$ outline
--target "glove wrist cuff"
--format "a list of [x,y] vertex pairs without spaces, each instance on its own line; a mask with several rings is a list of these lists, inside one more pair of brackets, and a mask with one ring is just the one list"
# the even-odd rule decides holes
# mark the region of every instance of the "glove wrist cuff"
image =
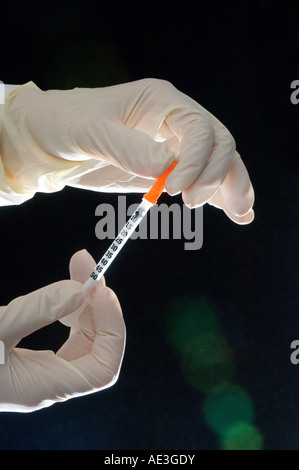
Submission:
[[60,191],[65,185],[61,179],[72,171],[78,167],[78,163],[64,160],[49,154],[37,145],[27,125],[27,109],[26,102],[35,99],[35,92],[28,90],[28,88],[35,89],[40,92],[42,92],[32,81],[20,86],[10,85],[5,86],[5,103],[0,106],[0,126],[2,127],[0,137],[0,205],[4,205],[19,204],[33,197],[36,192],[42,192],[46,193]]

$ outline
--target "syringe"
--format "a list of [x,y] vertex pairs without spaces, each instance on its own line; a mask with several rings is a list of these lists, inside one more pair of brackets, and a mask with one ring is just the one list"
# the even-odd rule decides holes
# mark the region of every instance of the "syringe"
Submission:
[[88,294],[93,289],[104,274],[130,237],[147,213],[150,208],[156,204],[159,197],[162,193],[165,187],[165,182],[168,175],[173,170],[177,163],[175,160],[170,167],[159,177],[147,193],[143,197],[142,201],[108,249],[95,267],[93,271],[83,286]]

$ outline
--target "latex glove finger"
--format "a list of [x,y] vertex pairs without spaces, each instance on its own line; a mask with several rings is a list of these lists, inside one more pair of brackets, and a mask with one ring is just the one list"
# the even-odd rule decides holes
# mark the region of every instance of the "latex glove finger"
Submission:
[[69,280],[57,282],[28,294],[15,299],[6,306],[0,308],[1,339],[4,341],[6,353],[9,354],[10,350],[17,345],[22,338],[41,328],[54,322],[63,316],[72,312],[81,306],[86,298],[81,284],[75,281]]
[[[96,264],[95,260],[91,256],[86,250],[82,250],[75,253],[72,257],[70,261],[69,267],[70,275],[72,280],[77,281],[83,284],[87,281]],[[88,296],[86,296],[85,302],[77,309],[72,312],[71,314],[67,315],[60,319],[61,323],[67,326],[71,326],[74,322],[80,315],[86,307],[88,303]],[[105,280],[103,276],[97,283],[96,288],[104,287],[105,283]]]
[[166,189],[169,194],[176,194],[185,190],[194,182],[204,169],[212,151],[214,140],[214,128],[208,119],[200,113],[195,110],[184,107],[182,110],[170,114],[167,118],[167,123],[179,137],[180,143],[180,149],[177,157],[178,163],[174,170],[171,172],[166,181]]
[[251,223],[254,219],[255,215],[253,209],[250,209],[247,213],[242,216],[239,216],[232,213],[226,205],[226,204],[221,193],[220,188],[211,199],[209,202],[209,205],[213,206],[219,209],[222,209],[227,216],[229,218],[234,222],[240,225],[245,225]]
[[[105,140],[103,140],[103,123],[93,123],[92,144],[88,144],[88,149],[84,149],[89,155],[96,159],[100,159],[132,174],[148,178],[154,178],[160,176],[163,172],[167,170],[174,160],[175,156],[167,147],[164,143],[155,142],[147,133],[142,132],[137,129],[129,128],[119,122],[108,122],[105,125]],[[92,152],[91,147],[95,149]]]
[[[155,180],[155,177],[143,177],[124,170],[117,166],[113,166],[106,162],[106,164],[100,163],[95,164],[95,160],[82,162],[79,168],[73,171],[71,175],[63,178],[66,185],[82,189],[112,193],[118,192],[125,193],[130,192],[144,193],[148,191]],[[175,155],[179,152],[179,141],[164,121],[159,128],[159,132],[154,133],[154,141],[164,143],[172,154]],[[163,171],[161,167],[158,172]]]
[[[105,287],[105,283],[101,279],[90,294],[89,303],[81,314],[73,324],[69,338],[57,353],[61,357],[69,361],[85,356],[89,356],[91,366],[93,361],[89,353],[92,351],[99,361],[106,358],[113,370],[117,367],[120,367],[119,360],[122,356],[125,343],[125,326],[120,305],[116,296],[111,289]],[[72,257],[70,265],[72,278],[73,277],[82,282],[86,280],[85,273],[90,273],[95,266],[95,262],[86,249],[78,252]],[[87,357],[80,360],[86,365]]]
[[[69,265],[69,269],[70,275],[72,280],[77,281],[83,284],[86,282],[90,274],[95,267],[96,263],[94,259],[87,250],[83,249],[83,250],[78,251],[71,257]],[[97,286],[102,287],[106,285],[104,276],[97,282]]]
[[252,185],[246,168],[239,154],[236,152],[230,169],[223,183],[220,187],[220,191],[226,206],[231,213],[239,217],[244,216],[252,210],[254,203],[254,190]]
[[254,202],[254,191],[246,168],[237,152],[236,152],[230,169],[223,183],[213,197],[209,200],[209,204],[219,208],[223,209],[230,219],[239,224],[246,224],[251,222],[254,218],[253,206]]
[[107,381],[111,385],[117,380],[122,361],[125,344],[125,326],[120,305],[116,296],[112,290],[105,287],[96,290],[93,294],[92,306],[88,306],[73,325],[71,331],[69,338],[57,354],[75,366],[85,376],[95,389],[102,388]]
[[65,183],[69,186],[82,189],[86,189],[99,192],[99,191],[107,193],[130,193],[134,192],[139,193],[143,193],[147,192],[156,179],[150,178],[146,178],[134,175],[112,165],[107,165],[107,166],[95,169],[92,169],[83,173],[79,172],[71,177],[65,179]]
[[60,358],[51,351],[35,351],[19,348],[15,348],[8,357],[5,364],[0,366],[0,411],[11,412],[32,412],[52,405],[57,402],[84,395],[93,391],[93,387],[87,380],[74,366]]
[[130,110],[129,117],[126,117],[126,125],[148,133],[152,138],[168,144],[172,150],[176,149],[178,164],[166,180],[166,189],[171,195],[182,191],[192,184],[204,167],[212,150],[214,139],[214,126],[201,107],[193,100],[179,91],[167,81],[150,79],[137,82],[140,88],[139,97],[135,102],[134,108],[127,106]]
[[213,149],[206,165],[192,185],[187,188],[183,193],[183,200],[188,207],[198,207],[209,201],[219,188],[225,179],[231,166],[235,151],[235,144],[234,140],[228,131],[224,128],[216,133]]

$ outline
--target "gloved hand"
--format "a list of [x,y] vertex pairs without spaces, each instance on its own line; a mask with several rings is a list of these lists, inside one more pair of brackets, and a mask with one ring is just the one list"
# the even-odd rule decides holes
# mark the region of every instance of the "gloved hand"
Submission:
[[5,346],[6,359],[4,365],[0,365],[0,411],[31,412],[71,398],[77,397],[98,391],[113,385],[117,380],[122,360],[125,341],[125,327],[120,306],[116,295],[100,281],[90,295],[89,303],[72,326],[69,337],[60,350],[55,354],[51,351],[34,351],[15,347],[23,337],[69,314],[83,305],[85,298],[82,284],[96,263],[84,249],[74,255],[70,267],[72,279],[58,282],[16,299],[6,306],[0,308],[0,323],[1,339]]
[[104,88],[42,91],[31,82],[11,91],[0,111],[0,118],[3,124],[0,151],[3,164],[0,190],[8,200],[27,200],[37,191],[48,192],[60,190],[66,185],[108,192],[146,192],[155,178],[164,172],[176,157],[179,163],[166,180],[166,190],[172,195],[182,192],[183,201],[190,207],[197,207],[207,202],[224,210],[233,221],[243,224],[251,222],[254,216],[253,212],[254,192],[246,169],[235,147],[234,139],[222,123],[192,99],[180,92],[168,82],[155,79],[146,79],[138,81]]

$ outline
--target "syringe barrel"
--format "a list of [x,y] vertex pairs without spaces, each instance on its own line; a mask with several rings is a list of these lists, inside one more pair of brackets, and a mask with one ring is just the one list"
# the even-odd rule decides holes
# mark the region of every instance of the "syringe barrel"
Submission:
[[129,238],[136,229],[148,211],[153,205],[153,204],[145,199],[143,199],[141,203],[134,212],[123,228],[119,233],[90,275],[88,279],[84,284],[84,288],[87,293],[91,291],[98,281],[99,281]]

